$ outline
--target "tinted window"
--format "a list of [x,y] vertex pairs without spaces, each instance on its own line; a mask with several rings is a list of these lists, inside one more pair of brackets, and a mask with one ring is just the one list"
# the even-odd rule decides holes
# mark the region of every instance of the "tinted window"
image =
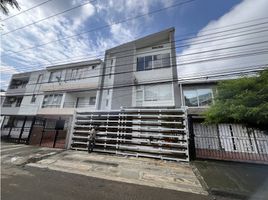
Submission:
[[144,69],[144,57],[141,57],[137,58],[137,71],[143,71]]

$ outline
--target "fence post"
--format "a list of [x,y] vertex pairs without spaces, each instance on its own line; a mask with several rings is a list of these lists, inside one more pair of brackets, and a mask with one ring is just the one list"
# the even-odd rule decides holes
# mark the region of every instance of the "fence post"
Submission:
[[193,120],[191,115],[188,115],[188,119],[187,117],[188,122],[189,138],[189,159],[191,160],[195,160],[196,158],[195,140],[195,137],[193,127]]
[[27,116],[24,117],[23,125],[22,125],[19,137],[17,143],[20,143],[22,135],[24,131],[25,124],[27,120]]
[[26,144],[29,145],[29,143],[32,132],[33,127],[35,123],[36,117],[34,116],[32,120],[31,126],[29,132],[29,134],[27,139]]

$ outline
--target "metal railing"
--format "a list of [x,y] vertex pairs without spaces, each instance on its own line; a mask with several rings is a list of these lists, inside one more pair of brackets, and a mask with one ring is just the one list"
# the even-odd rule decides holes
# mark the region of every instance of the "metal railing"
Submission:
[[240,124],[225,124],[209,125],[205,125],[201,123],[193,123],[193,128],[196,158],[213,159],[224,160],[237,161],[259,163],[264,163],[268,164],[268,134],[263,131],[256,129],[247,127]]

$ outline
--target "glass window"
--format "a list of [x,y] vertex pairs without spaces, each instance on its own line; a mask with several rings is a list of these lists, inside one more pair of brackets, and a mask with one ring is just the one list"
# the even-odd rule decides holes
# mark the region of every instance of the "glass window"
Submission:
[[144,69],[144,57],[138,57],[137,60],[137,71],[143,71]]
[[185,105],[191,107],[197,107],[198,105],[197,93],[196,90],[186,90],[188,91],[184,91]]
[[212,89],[198,89],[197,91],[199,102],[199,106],[208,106],[212,104]]
[[160,53],[159,55],[155,55],[153,56],[154,64],[154,68],[161,68],[162,66],[162,57]]
[[184,91],[185,105],[191,107],[197,107],[208,106],[212,104],[213,103],[213,99],[212,90],[211,88],[206,88],[208,89],[198,89],[186,90]]
[[162,66],[165,67],[170,67],[170,54],[168,53],[166,54],[162,54]]
[[60,107],[61,102],[62,98],[63,95],[61,94],[52,94],[48,95],[45,95],[43,102],[43,106],[41,107]]
[[95,105],[96,101],[96,97],[90,97],[89,105],[90,104],[91,105]]
[[152,69],[152,62],[153,64],[152,60],[152,56],[146,56],[145,59],[145,70],[149,70]]
[[36,95],[33,95],[31,99],[31,103],[35,103],[36,99]]
[[144,96],[144,100],[147,101],[160,101],[171,100],[172,98],[172,88],[171,84],[162,84],[164,85],[145,86]]
[[49,82],[56,82],[57,80],[57,82],[61,80],[61,71],[54,71],[56,72],[51,72],[49,80]]

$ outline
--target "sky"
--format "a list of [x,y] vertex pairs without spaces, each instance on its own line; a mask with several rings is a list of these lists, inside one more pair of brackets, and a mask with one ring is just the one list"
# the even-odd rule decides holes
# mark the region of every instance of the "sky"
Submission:
[[[12,74],[34,70],[38,70],[54,64],[59,64],[98,58],[103,58],[105,50],[124,43],[171,27],[175,27],[175,37],[177,54],[178,72],[179,77],[188,77],[196,75],[212,73],[237,69],[243,69],[267,63],[266,59],[265,48],[268,35],[265,28],[268,16],[266,9],[268,5],[268,0],[262,0],[186,0],[93,0],[89,1],[81,0],[52,0],[42,5],[21,14],[18,14],[25,10],[45,1],[46,0],[30,0],[26,1],[18,0],[21,10],[11,9],[9,16],[1,15],[1,42],[0,46],[1,58],[1,88],[6,88]],[[84,5],[53,17],[53,15],[82,4]],[[149,15],[144,14],[168,7],[170,8]],[[254,57],[247,55],[254,53]],[[215,58],[221,58],[214,61]]]

